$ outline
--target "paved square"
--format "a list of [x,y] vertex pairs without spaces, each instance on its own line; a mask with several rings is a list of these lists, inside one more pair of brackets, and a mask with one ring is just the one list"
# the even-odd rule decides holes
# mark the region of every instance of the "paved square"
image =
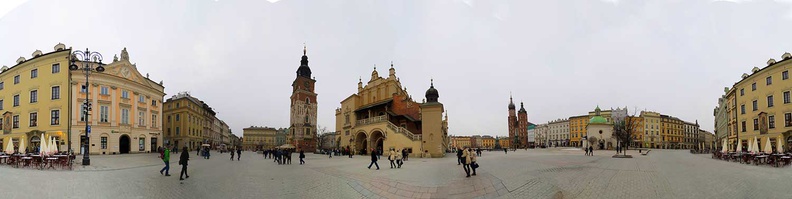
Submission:
[[358,155],[351,159],[344,156],[330,158],[322,155],[307,154],[307,165],[300,165],[295,153],[292,165],[279,165],[252,152],[243,153],[242,161],[229,161],[230,154],[213,153],[212,159],[202,159],[191,154],[189,170],[190,178],[180,183],[178,177],[180,167],[172,157],[170,178],[157,173],[163,166],[155,154],[142,154],[118,156],[96,156],[92,158],[93,166],[70,171],[43,171],[0,166],[0,176],[4,179],[3,198],[264,198],[792,198],[792,190],[786,187],[792,184],[792,167],[778,168],[742,164],[711,159],[709,155],[693,155],[686,151],[654,150],[647,156],[638,155],[631,159],[618,159],[610,158],[614,151],[595,151],[595,156],[584,156],[582,151],[556,148],[509,152],[485,152],[478,160],[481,166],[477,175],[467,179],[452,153],[441,159],[409,159],[401,169],[390,169],[388,160],[379,160],[380,170],[367,169],[370,157]]

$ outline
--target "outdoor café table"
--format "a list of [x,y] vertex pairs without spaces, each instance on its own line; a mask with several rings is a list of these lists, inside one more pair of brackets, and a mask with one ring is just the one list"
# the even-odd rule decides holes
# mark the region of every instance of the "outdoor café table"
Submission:
[[758,155],[754,157],[754,163],[755,165],[759,165],[762,161],[767,159],[768,157],[768,155]]
[[740,158],[741,156],[740,154],[734,153],[733,152],[729,154],[731,154],[731,160],[740,160],[741,164],[742,163],[742,159]]
[[50,157],[46,158],[46,164],[50,166],[46,167],[48,169],[55,169],[54,166],[54,162],[59,158],[53,157]]
[[782,156],[784,155],[780,154],[772,154],[770,157],[770,158],[772,161],[775,167],[778,167],[779,165],[779,161],[780,161]]
[[11,157],[7,155],[4,155],[0,156],[0,164],[3,164],[5,161],[6,165],[8,162],[8,158]]
[[22,163],[23,163],[22,167],[29,167],[33,158],[34,157],[21,157]]
[[783,166],[787,165],[788,164],[789,164],[792,159],[792,157],[788,156],[783,156],[779,159],[784,162]]

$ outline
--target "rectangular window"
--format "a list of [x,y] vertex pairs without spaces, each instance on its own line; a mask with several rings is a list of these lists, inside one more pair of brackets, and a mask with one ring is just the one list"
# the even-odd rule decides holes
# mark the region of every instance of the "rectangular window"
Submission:
[[51,70],[53,74],[55,73],[59,73],[60,71],[60,64],[58,63],[54,63],[56,64],[52,64]]
[[51,99],[54,100],[56,99],[60,99],[60,87],[58,86],[53,86],[51,89]]
[[121,116],[121,121],[122,119],[121,123],[124,124],[129,124],[129,109],[122,109]]
[[37,101],[37,90],[32,90],[34,91],[30,91],[30,103],[36,103]]
[[107,149],[107,137],[101,137],[101,149]]
[[785,127],[789,127],[792,126],[792,113],[786,113],[784,114],[785,120]]
[[758,102],[757,100],[753,100],[752,103],[752,108],[753,106],[752,110],[754,111],[757,111],[758,109]]
[[31,79],[36,78],[38,73],[37,74],[37,69],[32,69],[30,73]]
[[752,91],[755,91],[756,89],[756,83],[754,83],[756,82],[752,83]]
[[129,95],[128,91],[124,90],[122,92],[122,98],[127,99],[129,99]]
[[4,86],[4,82],[0,82],[0,90],[3,90]]
[[156,100],[152,100],[151,103],[152,106],[156,106],[157,104]]
[[741,125],[742,127],[742,132],[746,132],[746,121],[742,121]]
[[20,77],[21,76],[17,75],[15,76],[14,77],[14,84],[19,84],[20,82]]
[[745,114],[746,110],[745,112],[745,105],[743,105],[745,104],[741,105],[741,114]]
[[37,113],[33,112],[35,113],[30,113],[30,121],[29,126],[32,127],[36,127],[37,125]]
[[18,94],[16,95],[14,95],[13,100],[13,106],[15,107],[19,106],[19,101],[20,99]]
[[0,110],[3,110],[3,101],[5,100],[0,100]]
[[788,71],[783,71],[782,74],[782,80],[787,80],[789,78],[788,75]]
[[81,122],[85,122],[87,118],[86,119],[87,110],[86,112],[86,107],[83,105],[81,105],[80,108],[80,120]]
[[783,93],[783,96],[784,104],[786,104],[790,103],[790,91],[787,91]]
[[180,115],[178,114],[176,114],[175,119],[175,121],[180,121]]
[[145,103],[145,96],[141,95],[139,95],[139,102],[141,103]]
[[13,119],[13,128],[19,128],[19,115],[14,115],[16,116],[13,116],[12,121]]
[[100,94],[103,95],[109,95],[109,89],[108,87],[102,86],[100,89]]
[[156,114],[152,114],[152,120],[151,118],[152,123],[152,127],[157,127],[157,121],[156,123],[157,119],[157,115]]
[[100,122],[106,123],[107,121],[108,123],[109,111],[109,107],[107,106],[100,106]]
[[59,125],[60,114],[59,110],[51,110],[51,125]]
[[759,128],[758,118],[754,118],[753,121],[753,130],[758,130]]
[[177,137],[178,136],[180,135],[180,127],[176,126],[178,127],[175,127],[175,131]]
[[768,107],[773,107],[774,103],[773,102],[773,96],[771,95],[769,96],[767,96],[767,101]]
[[740,96],[744,96],[744,89],[740,89]]
[[169,114],[167,117],[167,122],[171,123],[169,122],[171,122],[171,117]]
[[145,119],[144,121],[145,116],[145,112],[141,111],[138,111],[139,115],[138,113],[138,121],[139,119],[138,124],[140,126],[145,126]]
[[770,116],[768,116],[768,120],[769,128],[771,129],[775,128],[774,116],[772,115]]
[[766,78],[766,85],[771,85],[772,83],[772,76],[770,76]]

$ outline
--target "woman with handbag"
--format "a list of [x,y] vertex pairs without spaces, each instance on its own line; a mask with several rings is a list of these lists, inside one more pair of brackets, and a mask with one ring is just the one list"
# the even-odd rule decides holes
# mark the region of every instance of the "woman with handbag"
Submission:
[[396,167],[395,160],[396,155],[393,149],[391,149],[389,153],[388,159],[389,159],[391,167],[392,168]]
[[[477,157],[475,154],[470,156],[470,167],[472,170],[472,175],[475,176],[476,174],[476,168],[478,168],[478,165],[476,161]],[[473,153],[472,149],[469,149],[469,153],[472,154],[474,154]]]

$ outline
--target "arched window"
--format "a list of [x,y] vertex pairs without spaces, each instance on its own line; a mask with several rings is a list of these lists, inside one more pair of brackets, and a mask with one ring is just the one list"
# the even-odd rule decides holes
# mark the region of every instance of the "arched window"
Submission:
[[307,116],[305,116],[305,123],[309,123],[309,117]]
[[306,98],[305,100],[306,104],[310,104],[310,98]]

